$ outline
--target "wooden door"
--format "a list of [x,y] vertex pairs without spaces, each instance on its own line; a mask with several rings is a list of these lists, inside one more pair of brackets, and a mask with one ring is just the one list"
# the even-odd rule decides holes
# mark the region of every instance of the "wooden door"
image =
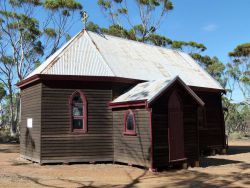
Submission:
[[169,98],[168,105],[168,126],[169,130],[168,134],[169,152],[169,161],[171,162],[183,160],[185,159],[184,146],[184,139],[183,120],[183,113],[182,102],[180,97],[177,92],[178,91],[173,91]]

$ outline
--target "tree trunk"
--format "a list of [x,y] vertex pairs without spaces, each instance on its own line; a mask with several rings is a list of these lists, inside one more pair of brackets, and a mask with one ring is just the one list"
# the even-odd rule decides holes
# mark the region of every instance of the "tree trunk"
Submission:
[[9,87],[8,89],[9,89],[10,105],[10,129],[11,137],[15,137],[16,135],[16,125],[14,115],[15,117],[15,114],[14,99],[13,94],[14,96],[11,82],[10,79],[8,83]]
[[20,99],[21,101],[20,95],[19,93],[15,94],[17,95],[16,98],[16,113],[15,120],[16,132],[19,136],[20,135],[19,133],[20,129],[19,129],[21,117],[21,103]]

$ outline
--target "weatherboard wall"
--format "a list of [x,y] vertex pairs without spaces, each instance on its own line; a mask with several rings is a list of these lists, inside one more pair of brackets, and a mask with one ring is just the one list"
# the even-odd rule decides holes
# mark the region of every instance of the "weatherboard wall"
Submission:
[[[174,89],[170,89],[170,90],[160,97],[152,106],[152,124],[153,146],[153,166],[156,168],[161,168],[167,166],[169,163],[169,153],[172,150],[169,150],[168,125],[168,100],[171,93]],[[185,156],[187,159],[187,161],[191,163],[199,160],[198,130],[197,125],[197,109],[198,105],[190,95],[179,85],[175,85],[173,88],[177,90],[179,95],[180,95],[183,108],[183,118],[184,140],[184,146]]]
[[[66,162],[84,162],[107,161],[113,161],[112,117],[111,110],[107,107],[108,102],[112,100],[112,93],[111,89],[105,89],[100,86],[96,89],[95,84],[77,83],[78,82],[71,83],[64,82],[59,85],[56,83],[51,82],[47,83],[44,83],[42,87],[42,118],[41,141],[41,163]],[[82,91],[85,95],[87,101],[88,121],[87,119],[88,127],[88,133],[72,133],[70,129],[70,116],[69,99],[72,93],[78,89]]]
[[203,126],[199,127],[199,136],[200,150],[213,149],[220,149],[225,148],[225,131],[224,116],[222,110],[222,104],[221,93],[219,92],[212,92],[206,91],[200,92],[202,91],[197,91],[196,94],[204,101],[205,105],[205,122]]
[[136,135],[124,135],[124,120],[125,114],[128,109],[113,109],[113,122],[114,154],[114,161],[119,162],[136,165],[147,167],[151,167],[151,154],[150,131],[150,112],[145,109],[136,108],[138,109],[132,109],[134,114],[136,126]]
[[[38,162],[40,162],[41,142],[41,108],[42,88],[42,84],[36,84],[21,90],[21,115],[20,136],[20,153],[22,157]],[[27,120],[28,118],[32,118],[32,127],[28,128],[27,125]]]

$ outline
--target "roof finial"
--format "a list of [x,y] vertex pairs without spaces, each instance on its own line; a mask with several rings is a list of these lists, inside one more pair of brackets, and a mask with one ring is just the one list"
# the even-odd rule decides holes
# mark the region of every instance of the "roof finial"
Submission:
[[89,17],[86,11],[81,11],[80,14],[82,19],[81,19],[84,24],[84,29],[86,29],[87,21],[88,21],[88,17]]

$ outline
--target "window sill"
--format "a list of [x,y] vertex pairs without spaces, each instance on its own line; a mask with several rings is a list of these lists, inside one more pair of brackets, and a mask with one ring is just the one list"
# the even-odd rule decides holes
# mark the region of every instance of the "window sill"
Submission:
[[126,136],[137,136],[137,134],[133,132],[124,132],[123,135]]
[[72,130],[71,133],[74,134],[86,134],[88,132],[85,130]]

